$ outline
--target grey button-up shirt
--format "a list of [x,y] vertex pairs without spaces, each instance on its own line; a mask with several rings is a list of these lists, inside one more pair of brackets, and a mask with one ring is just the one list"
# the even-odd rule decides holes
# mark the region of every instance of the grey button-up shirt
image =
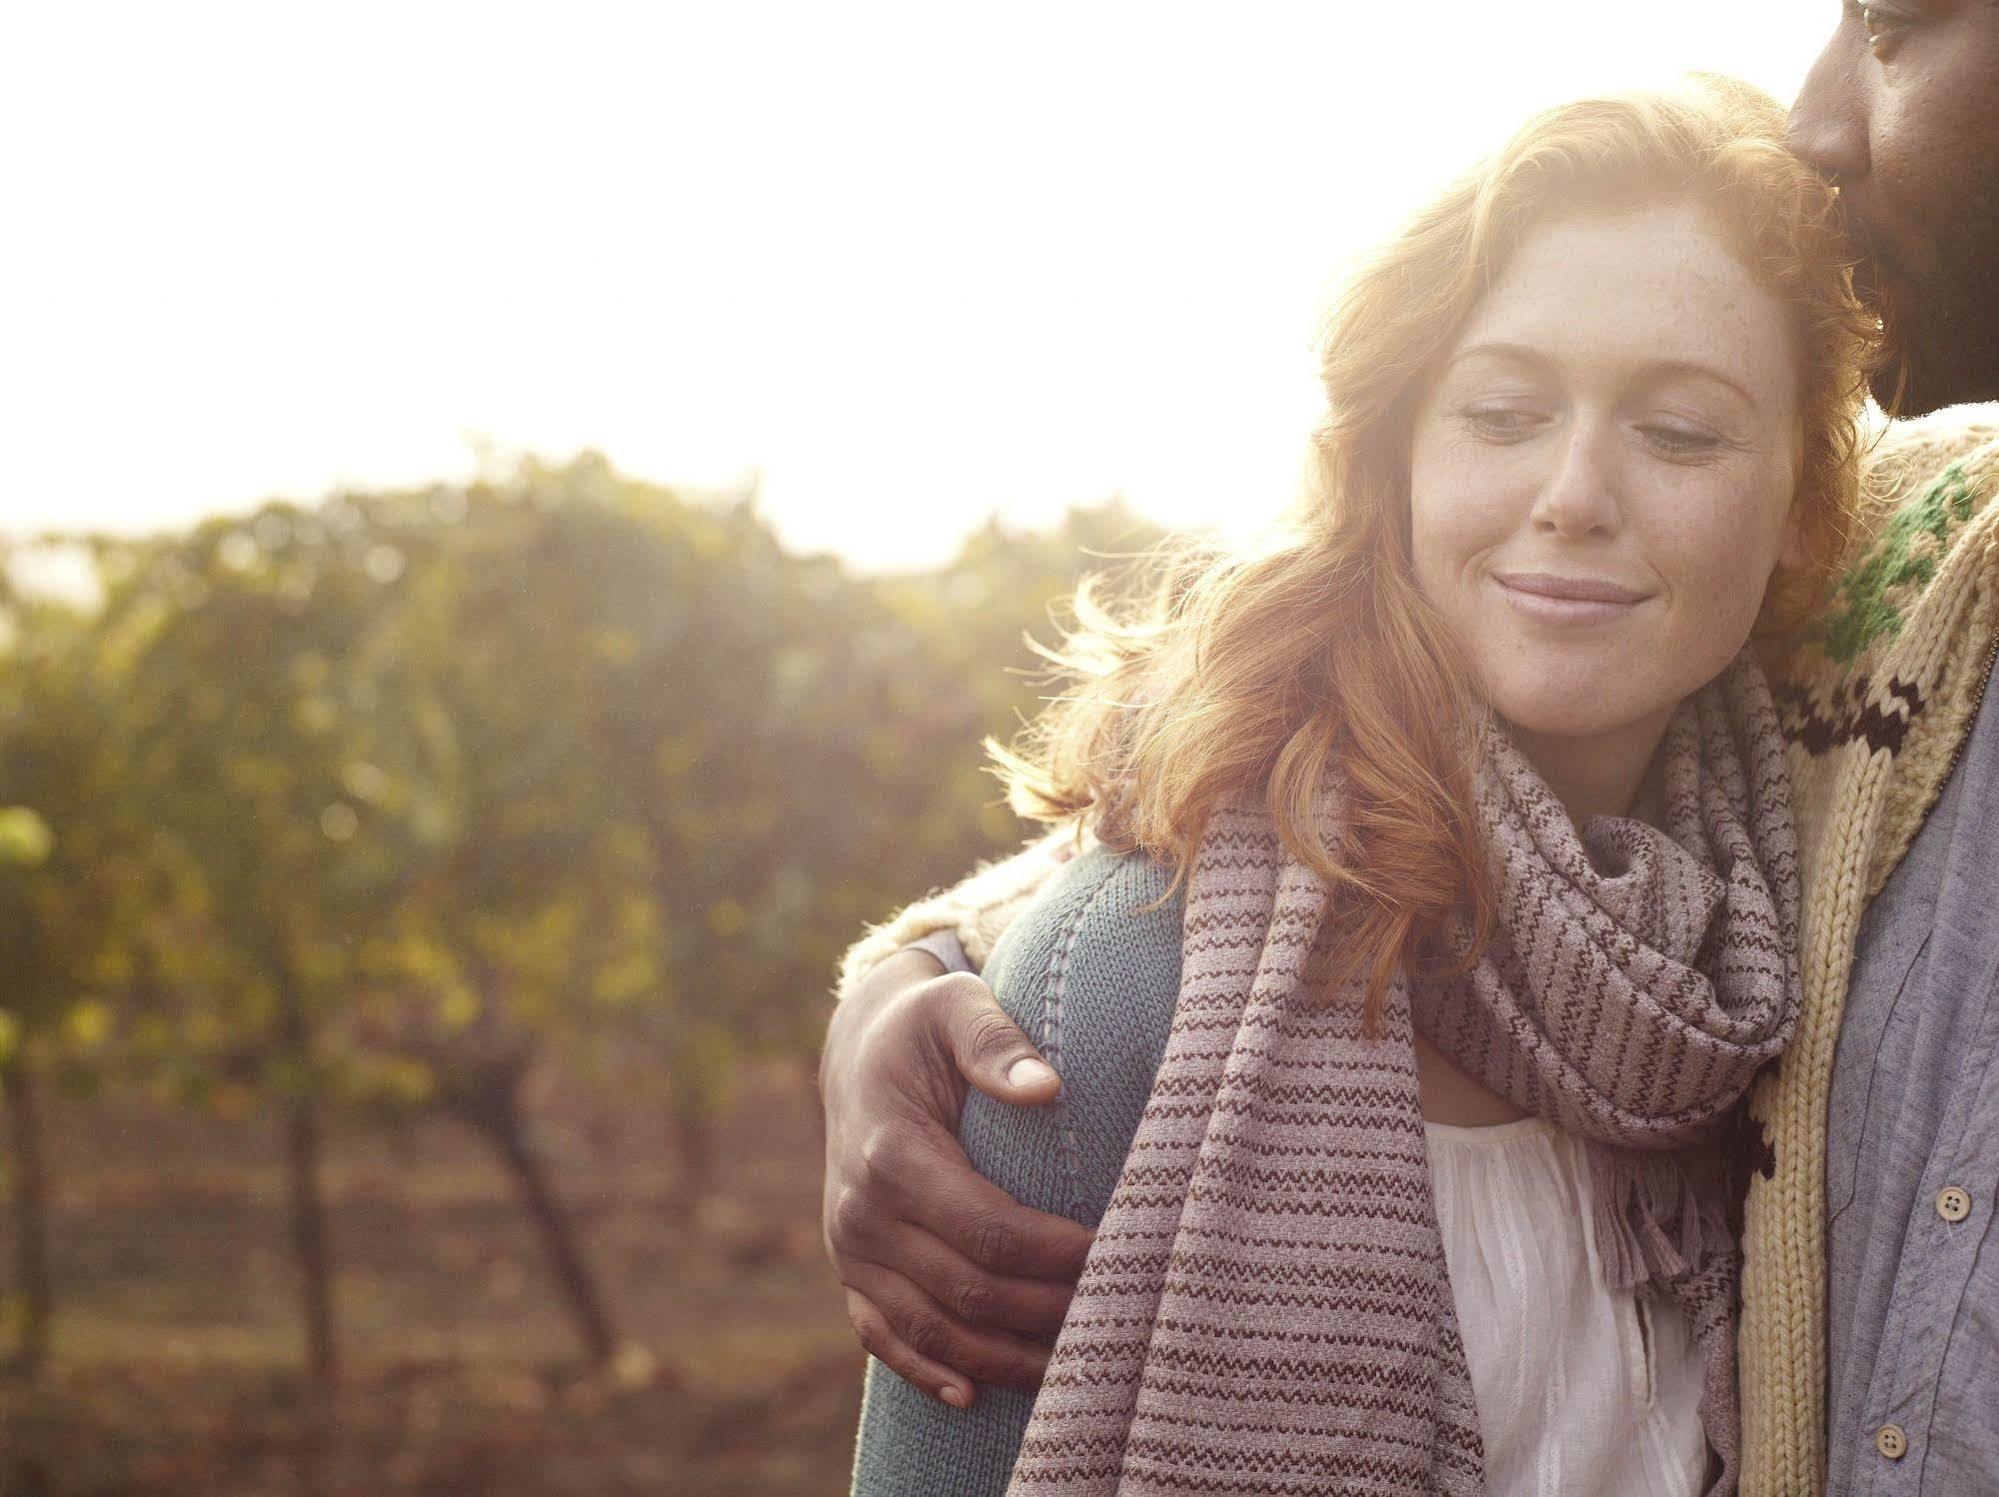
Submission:
[[1989,690],[1959,763],[1915,843],[1863,919],[1838,1045],[1830,1100],[1827,1162],[1830,1344],[1829,1489],[1840,1497],[1958,1497],[1999,1493],[1999,1127],[1999,683]]

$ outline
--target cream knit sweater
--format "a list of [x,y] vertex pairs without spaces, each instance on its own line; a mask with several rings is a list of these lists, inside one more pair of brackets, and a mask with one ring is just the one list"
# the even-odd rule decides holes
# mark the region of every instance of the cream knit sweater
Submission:
[[1827,1296],[1825,1242],[1826,1116],[1836,1044],[1861,915],[1908,849],[1948,778],[1977,713],[1999,642],[1999,448],[1999,413],[1985,406],[1890,426],[1864,469],[1871,503],[1830,603],[1789,665],[1780,697],[1801,840],[1803,880],[1803,1008],[1794,1045],[1752,1094],[1751,1109],[1768,1149],[1747,1200],[1740,1356],[1745,1497],[1789,1497],[1823,1490],[1826,1465]]

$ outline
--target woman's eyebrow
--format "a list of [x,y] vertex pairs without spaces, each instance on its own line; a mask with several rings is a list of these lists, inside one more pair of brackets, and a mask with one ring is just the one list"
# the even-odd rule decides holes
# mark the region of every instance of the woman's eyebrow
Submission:
[[[1648,362],[1642,371],[1646,380],[1654,382],[1675,377],[1691,376],[1711,380],[1730,390],[1755,410],[1761,410],[1761,404],[1755,395],[1738,380],[1713,364],[1695,359],[1674,358]],[[1487,341],[1467,346],[1453,354],[1445,368],[1454,368],[1462,362],[1481,357],[1528,364],[1543,368],[1553,367],[1555,360],[1546,353],[1526,345],[1502,341]]]
[[1649,366],[1648,373],[1656,378],[1668,378],[1676,376],[1691,376],[1708,379],[1722,385],[1736,394],[1754,410],[1761,410],[1761,404],[1753,393],[1740,382],[1713,365],[1695,360],[1665,360]]
[[1501,341],[1486,341],[1465,347],[1453,354],[1446,367],[1454,367],[1460,363],[1479,357],[1485,357],[1527,363],[1543,367],[1552,366],[1553,360],[1545,353],[1525,345]]

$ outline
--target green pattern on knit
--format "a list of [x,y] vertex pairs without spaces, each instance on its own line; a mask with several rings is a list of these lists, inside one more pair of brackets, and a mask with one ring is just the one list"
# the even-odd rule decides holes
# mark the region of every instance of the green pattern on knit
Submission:
[[[983,975],[1007,1013],[1037,1043],[1064,1078],[1064,1096],[1052,1107],[1019,1109],[971,1092],[961,1122],[960,1139],[975,1169],[1026,1205],[1097,1225],[1115,1188],[1165,1048],[1180,987],[1182,898],[1166,900],[1172,877],[1147,857],[1091,849],[1063,867],[998,941]],[[1033,1407],[1032,1393],[983,1385],[970,1411],[946,1407],[871,1359],[868,1366],[852,1487],[854,1497],[1003,1497]]]
[[1843,578],[1821,623],[1820,643],[1829,659],[1846,666],[1883,635],[1893,638],[1903,629],[1905,604],[1912,599],[1911,584],[1918,592],[1932,581],[1953,532],[1973,515],[1975,491],[1960,466],[1951,465],[1920,500],[1897,511],[1863,561]]

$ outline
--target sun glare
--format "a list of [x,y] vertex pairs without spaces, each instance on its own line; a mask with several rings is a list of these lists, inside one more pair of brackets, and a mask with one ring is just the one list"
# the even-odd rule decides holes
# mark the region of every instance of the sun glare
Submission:
[[1286,497],[1315,407],[1310,338],[1338,266],[1536,105],[1697,68],[1737,73],[1788,99],[1834,18],[1829,0],[1769,0],[1729,10],[1562,0],[1533,6],[1342,7],[588,5],[539,10],[467,5],[17,7],[0,26],[0,200],[17,232],[0,248],[6,528],[158,528],[277,495],[309,500],[342,483],[416,482],[468,472],[479,444],[558,456],[592,445],[629,471],[698,488],[758,491],[788,540],[876,568],[933,563],[995,508],[1026,524],[1117,493],[1170,524],[1242,522]]

